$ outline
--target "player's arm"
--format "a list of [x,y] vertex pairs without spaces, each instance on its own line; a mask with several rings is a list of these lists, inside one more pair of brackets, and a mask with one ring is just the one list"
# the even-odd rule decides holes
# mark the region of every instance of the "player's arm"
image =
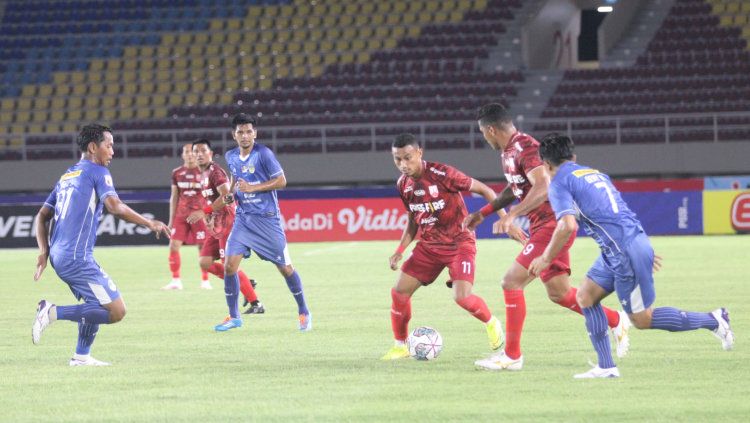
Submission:
[[513,220],[517,217],[526,215],[544,203],[547,199],[550,177],[545,167],[541,164],[525,174],[532,186],[524,199],[518,204],[511,209],[507,215],[502,217],[498,223],[499,229],[504,232],[508,231]]
[[35,221],[36,240],[39,248],[39,253],[37,261],[36,271],[34,275],[34,280],[37,281],[46,267],[49,254],[49,234],[50,222],[54,214],[54,210],[45,204],[40,209],[36,216]]
[[410,215],[407,226],[404,230],[401,237],[399,244],[394,254],[390,256],[389,260],[390,268],[395,271],[398,267],[398,262],[402,259],[404,251],[409,244],[413,241],[416,236],[418,227]]
[[[485,217],[496,211],[501,218],[507,214],[503,208],[514,201],[515,197],[509,184],[498,197],[493,190],[485,184],[473,178],[469,191],[475,193],[482,195],[489,203],[482,208],[468,215],[462,223],[462,228],[466,229],[473,230],[483,221]],[[507,231],[509,237],[525,245],[528,238],[521,228],[516,225],[511,225]],[[493,233],[499,233],[495,229],[493,225]]]
[[285,188],[287,184],[287,181],[284,174],[282,174],[274,178],[267,181],[256,184],[251,184],[244,180],[240,178],[236,185],[238,192],[249,193],[260,192],[277,190]]
[[528,271],[530,275],[537,276],[550,265],[553,259],[558,255],[573,233],[577,232],[578,228],[578,224],[574,215],[570,214],[566,214],[559,219],[551,240],[542,255],[534,259],[529,266]]
[[119,218],[148,228],[155,233],[157,238],[163,233],[168,239],[170,236],[170,230],[163,222],[153,219],[149,219],[138,213],[125,204],[115,195],[108,195],[104,200],[104,205],[109,213]]
[[169,212],[169,219],[168,228],[172,228],[174,221],[174,217],[176,212],[179,195],[179,191],[177,185],[171,185],[170,203]]

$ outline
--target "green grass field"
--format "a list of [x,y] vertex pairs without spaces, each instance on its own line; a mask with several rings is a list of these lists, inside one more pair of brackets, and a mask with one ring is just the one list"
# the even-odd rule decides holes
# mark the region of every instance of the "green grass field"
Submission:
[[[588,369],[588,360],[595,361],[582,318],[549,302],[538,280],[526,290],[528,312],[523,340],[525,367],[520,373],[493,373],[474,370],[473,361],[489,353],[483,326],[456,305],[442,282],[420,290],[414,297],[412,326],[429,325],[439,329],[446,345],[438,360],[381,362],[378,358],[392,345],[389,316],[390,290],[397,276],[386,264],[395,242],[323,243],[291,244],[293,262],[301,274],[314,319],[314,331],[300,334],[296,327],[296,306],[275,267],[252,257],[241,266],[259,282],[258,291],[268,313],[247,318],[243,328],[219,335],[212,328],[227,314],[221,281],[214,279],[214,291],[199,291],[195,249],[182,248],[184,292],[163,292],[158,289],[168,281],[167,247],[98,248],[95,256],[120,289],[130,312],[122,323],[101,328],[91,354],[114,365],[103,368],[70,368],[67,364],[75,346],[76,325],[58,321],[45,332],[40,346],[31,345],[30,330],[37,301],[43,297],[59,304],[73,304],[73,296],[49,267],[40,282],[32,282],[36,250],[0,250],[2,277],[0,300],[0,421],[223,421],[356,421],[746,421],[750,415],[750,354],[745,341],[750,325],[748,237],[724,237],[654,237],[655,250],[664,257],[664,267],[657,277],[657,305],[669,305],[693,311],[709,311],[719,306],[729,307],[737,340],[734,351],[726,352],[707,330],[675,334],[659,331],[631,331],[631,355],[619,360],[621,379],[577,381],[571,375]],[[509,240],[484,240],[479,243],[476,289],[499,317],[504,318],[499,279],[520,248]],[[585,237],[577,241],[572,252],[575,286],[598,253],[595,244]],[[605,304],[617,305],[611,296]]]

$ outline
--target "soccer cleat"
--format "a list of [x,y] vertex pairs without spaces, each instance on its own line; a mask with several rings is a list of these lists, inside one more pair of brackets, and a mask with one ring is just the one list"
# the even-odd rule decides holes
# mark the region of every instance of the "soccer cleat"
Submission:
[[307,313],[309,314],[300,314],[298,318],[299,320],[299,329],[300,331],[305,332],[312,330],[312,321],[311,314]]
[[603,378],[620,378],[619,368],[615,367],[604,369],[600,368],[598,365],[586,372],[574,375],[574,379],[580,379]]
[[200,283],[200,289],[208,290],[212,290],[213,288],[209,280],[205,280]]
[[616,327],[611,329],[612,337],[615,343],[617,357],[621,358],[627,355],[629,348],[629,337],[628,333],[631,323],[627,314],[623,311],[619,311],[620,319],[619,323]]
[[82,356],[77,355],[70,359],[69,366],[73,367],[80,366],[110,366],[110,363],[101,361],[94,358],[89,355]]
[[255,288],[257,286],[257,282],[253,279],[249,279],[249,281],[252,287]]
[[492,355],[485,359],[475,361],[475,366],[480,369],[496,371],[504,370],[513,371],[518,371],[522,369],[523,365],[523,358],[522,354],[518,359],[513,359],[507,356],[504,351]]
[[729,312],[724,308],[719,308],[710,313],[718,323],[718,328],[711,332],[720,340],[721,340],[723,349],[727,351],[733,349],[734,337],[729,321]]
[[492,351],[493,350],[497,350],[504,345],[504,336],[501,322],[493,315],[488,323],[487,321],[486,328],[487,334]]
[[42,332],[48,327],[51,323],[49,315],[49,311],[54,304],[50,303],[43,299],[38,304],[36,316],[32,326],[32,341],[34,345],[39,344]]
[[261,314],[265,313],[265,309],[263,305],[263,304],[258,301],[256,304],[250,304],[250,306],[242,313],[245,314]]
[[410,355],[408,348],[406,344],[399,345],[395,345],[389,349],[387,353],[380,358],[386,361],[391,360],[395,360],[403,358],[408,358]]
[[220,332],[228,331],[232,329],[238,328],[242,326],[242,319],[236,318],[230,318],[225,319],[221,324],[214,326],[215,331]]
[[173,280],[173,281],[166,285],[161,288],[161,290],[180,290],[184,289],[182,283],[178,280]]

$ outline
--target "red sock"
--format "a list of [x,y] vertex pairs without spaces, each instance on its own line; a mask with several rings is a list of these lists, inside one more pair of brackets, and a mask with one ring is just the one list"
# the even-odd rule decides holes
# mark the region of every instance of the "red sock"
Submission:
[[506,339],[505,352],[507,356],[513,359],[517,359],[521,356],[520,341],[526,313],[526,308],[524,290],[503,290],[506,309]]
[[240,289],[243,295],[248,302],[252,302],[257,300],[257,296],[249,280],[249,279],[243,271],[239,271],[238,275],[240,283]]
[[[558,304],[571,310],[577,313],[582,315],[581,309],[577,302],[576,298],[577,288],[571,287],[562,300]],[[620,316],[618,312],[607,307],[603,307],[604,312],[607,318],[609,327],[612,328],[616,327],[619,323],[620,319]]]
[[210,265],[211,266],[207,269],[208,273],[210,273],[214,275],[223,280],[224,276],[224,268],[223,264],[215,262]]
[[456,300],[456,303],[482,322],[487,323],[491,317],[491,313],[486,304],[484,300],[476,295],[473,294],[460,300]]
[[180,270],[181,262],[180,255],[179,251],[170,251],[169,258],[169,266],[172,273],[172,278],[180,278]]
[[394,337],[397,341],[406,341],[408,330],[408,324],[411,317],[411,307],[410,296],[398,292],[392,288],[391,293],[392,301],[391,320]]
[[205,270],[201,269],[201,280],[203,281],[207,281],[208,279],[208,272]]

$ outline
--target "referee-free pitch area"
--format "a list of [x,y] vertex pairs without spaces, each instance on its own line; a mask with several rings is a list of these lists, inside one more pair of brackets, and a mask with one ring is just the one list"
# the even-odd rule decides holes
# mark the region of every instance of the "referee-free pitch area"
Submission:
[[[216,334],[212,328],[227,315],[222,282],[213,278],[214,291],[199,290],[196,249],[182,247],[183,291],[159,291],[170,279],[167,247],[98,247],[94,256],[118,285],[129,311],[122,323],[101,327],[91,355],[114,365],[107,368],[72,368],[67,365],[76,343],[77,325],[60,320],[47,329],[39,346],[32,345],[30,331],[37,301],[43,297],[58,304],[75,303],[66,285],[48,268],[40,282],[32,282],[37,250],[0,250],[0,393],[0,421],[222,421],[235,420],[274,421],[745,421],[750,413],[750,348],[746,341],[750,332],[750,263],[746,257],[750,240],[741,236],[722,237],[658,237],[651,240],[664,261],[657,278],[657,306],[669,305],[688,310],[709,311],[722,305],[729,309],[736,338],[735,350],[726,353],[708,331],[677,333],[631,330],[631,353],[617,362],[623,377],[615,380],[574,380],[571,375],[587,370],[596,357],[587,337],[583,318],[548,301],[540,281],[533,282],[525,291],[528,311],[522,343],[526,365],[520,373],[496,373],[474,370],[473,361],[489,353],[484,326],[455,304],[442,280],[415,293],[411,326],[428,325],[439,329],[446,343],[439,359],[428,363],[409,359],[385,363],[378,359],[392,344],[389,291],[397,276],[387,266],[396,242],[291,243],[291,257],[302,278],[315,326],[309,334],[297,331],[295,303],[275,267],[254,257],[243,262],[242,268],[260,283],[256,289],[268,313],[248,316],[242,329]],[[499,280],[521,248],[511,240],[480,240],[475,291],[487,301],[494,314],[505,320]],[[573,284],[577,286],[599,250],[591,239],[580,238],[572,248]],[[616,307],[616,298],[610,297],[604,303]]]

